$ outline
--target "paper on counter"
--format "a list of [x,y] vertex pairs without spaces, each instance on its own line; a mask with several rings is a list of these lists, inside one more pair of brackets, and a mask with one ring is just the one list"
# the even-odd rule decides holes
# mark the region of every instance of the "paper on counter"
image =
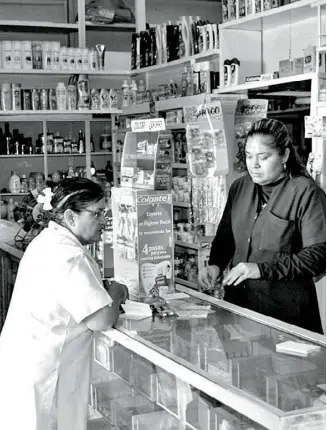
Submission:
[[125,313],[120,316],[120,317],[124,318],[135,319],[140,319],[147,318],[152,316],[152,312],[150,307],[149,304],[127,300],[125,304],[122,304],[122,308],[123,308]]
[[276,345],[276,351],[279,352],[294,355],[306,357],[307,356],[311,353],[319,351],[322,348],[319,346],[300,342],[290,341],[286,341]]

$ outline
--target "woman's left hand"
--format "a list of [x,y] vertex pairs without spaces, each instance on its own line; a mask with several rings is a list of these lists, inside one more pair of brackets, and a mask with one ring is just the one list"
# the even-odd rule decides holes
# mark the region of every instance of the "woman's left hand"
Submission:
[[233,267],[223,281],[223,285],[237,285],[246,280],[247,279],[260,279],[260,271],[258,265],[255,263],[240,263]]

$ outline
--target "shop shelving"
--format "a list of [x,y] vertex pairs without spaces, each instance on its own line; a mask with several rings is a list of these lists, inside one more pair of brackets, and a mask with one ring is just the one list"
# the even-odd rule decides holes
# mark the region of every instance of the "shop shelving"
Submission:
[[134,70],[131,71],[131,75],[133,76],[145,73],[161,71],[168,68],[178,67],[184,65],[186,65],[199,60],[203,60],[208,59],[212,57],[220,55],[220,49],[214,50],[208,50],[204,52],[191,56],[168,62],[161,64]]
[[183,108],[184,106],[197,105],[203,104],[210,96],[210,94],[205,94],[204,93],[200,94],[191,96],[181,97],[172,98],[155,102],[155,109],[157,112]]
[[[221,88],[218,91],[219,94],[239,92],[250,91],[248,90],[264,89],[272,87],[279,85],[291,83],[296,82],[300,82],[315,79],[317,73],[305,73],[307,74],[294,75],[276,79],[258,81],[254,82],[241,84],[236,86],[229,86]],[[301,92],[301,93],[303,97],[303,92]]]
[[[58,121],[60,117],[65,118],[69,121],[73,116],[76,121],[76,116],[81,116],[85,120],[87,116],[91,116],[94,114],[120,114],[122,110],[116,109],[105,109],[103,110],[87,110],[83,111],[79,110],[66,110],[60,111],[56,110],[50,111],[52,110],[28,110],[6,111],[1,111],[1,117],[14,116],[14,117],[29,116],[33,116],[35,121],[39,121],[41,117],[57,117]],[[22,121],[24,119],[20,118]]]
[[148,114],[150,111],[150,107],[149,103],[143,103],[138,105],[122,108],[122,115],[127,116],[142,114]]
[[103,24],[90,22],[86,22],[85,27],[86,25],[86,30],[93,30],[100,31],[98,30],[108,31],[112,30],[113,31],[129,31],[133,32],[137,30],[135,24],[127,23],[123,23]]
[[32,75],[43,76],[41,75],[50,76],[68,76],[76,74],[86,74],[90,76],[96,77],[119,76],[123,75],[126,76],[130,73],[125,70],[118,70],[109,71],[111,70],[97,71],[89,71],[67,70],[57,70],[35,69],[0,69],[0,75]]
[[166,129],[169,130],[182,130],[186,128],[186,124],[182,124],[184,123],[180,124],[166,124]]
[[49,33],[54,32],[68,33],[73,32],[77,32],[79,28],[78,23],[65,23],[42,21],[34,21],[12,20],[0,20],[0,30],[5,29],[6,32],[12,30],[16,32],[18,31],[27,32],[29,31],[34,33],[38,30],[45,30]]
[[226,22],[220,25],[218,29],[231,29],[257,31],[272,29],[281,25],[288,25],[290,20],[295,21],[301,21],[307,19],[311,16],[314,17],[316,13],[312,7],[316,0],[300,0],[286,5],[274,8],[269,10],[254,14],[241,18]]
[[26,196],[30,193],[1,193],[1,196]]

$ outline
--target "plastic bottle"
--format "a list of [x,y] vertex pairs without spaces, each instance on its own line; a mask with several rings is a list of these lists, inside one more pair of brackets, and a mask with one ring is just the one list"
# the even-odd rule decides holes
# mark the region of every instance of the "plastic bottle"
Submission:
[[138,104],[142,104],[144,100],[144,96],[146,88],[145,89],[145,84],[143,80],[140,80],[136,97],[136,103]]
[[75,48],[70,47],[69,49],[68,47],[68,69],[70,70],[74,70],[76,69],[75,52]]
[[161,26],[161,44],[162,60],[162,64],[167,63],[167,36],[166,23],[163,23]]
[[134,106],[136,105],[137,89],[138,91],[137,85],[135,81],[136,80],[132,80],[132,82],[129,89],[129,104],[130,106]]
[[87,75],[83,74],[80,74],[78,80],[78,109],[81,110],[89,110],[90,108],[90,94],[89,81]]
[[10,193],[14,193],[16,194],[20,193],[20,178],[16,173],[15,171],[12,171],[9,180],[9,189]]
[[237,58],[233,58],[230,63],[231,71],[231,84],[232,86],[240,84],[239,83],[239,74],[240,62]]
[[156,25],[155,28],[156,46],[156,64],[160,65],[161,63],[162,65],[162,34],[160,25]]
[[206,27],[206,29],[208,37],[208,42],[209,40],[208,46],[208,50],[213,50],[214,48],[214,38],[213,29],[213,25],[209,24],[207,24]]
[[21,63],[22,69],[26,70],[31,69],[33,68],[32,55],[32,42],[26,40],[21,42]]
[[182,16],[178,19],[180,19],[180,26],[183,43],[183,44],[185,48],[185,52],[184,56],[187,57],[191,55],[190,52],[190,40],[189,27],[186,16]]
[[64,46],[60,48],[60,66],[61,70],[68,70],[69,66],[68,61],[68,48]]
[[81,154],[85,153],[85,141],[83,132],[80,129],[79,133],[78,144],[78,150],[79,154]]
[[217,50],[218,48],[219,50],[219,36],[218,25],[216,24],[212,24],[213,32],[214,41],[213,42],[213,49]]
[[82,58],[83,60],[82,69],[84,72],[88,72],[90,68],[89,61],[89,52],[87,48],[83,48],[82,51]]
[[28,193],[28,183],[27,179],[26,174],[22,174],[21,178],[20,191],[22,193]]
[[122,107],[128,107],[129,105],[129,86],[126,79],[125,81],[124,79],[122,87]]
[[51,43],[52,61],[52,70],[60,70],[60,42],[57,42],[55,41]]
[[63,82],[59,82],[57,85],[56,91],[57,105],[57,109],[62,111],[67,109],[67,90],[64,83]]
[[91,50],[89,50],[89,67],[90,71],[95,71],[97,67],[97,61],[96,52],[94,48],[91,48]]
[[5,69],[12,69],[13,67],[12,45],[12,42],[10,41],[2,41],[2,67]]
[[13,41],[12,44],[12,49],[13,67],[15,69],[21,69],[21,42],[19,41]]
[[74,84],[69,84],[67,87],[67,109],[70,110],[76,110],[77,108],[77,92],[76,85]]
[[231,84],[231,69],[230,60],[226,59],[224,62],[224,87],[230,86]]
[[15,204],[13,198],[9,198],[9,200],[7,210],[7,217],[8,221],[14,222],[14,212]]
[[3,111],[8,111],[12,110],[12,91],[11,84],[9,83],[3,83],[1,87],[1,106]]

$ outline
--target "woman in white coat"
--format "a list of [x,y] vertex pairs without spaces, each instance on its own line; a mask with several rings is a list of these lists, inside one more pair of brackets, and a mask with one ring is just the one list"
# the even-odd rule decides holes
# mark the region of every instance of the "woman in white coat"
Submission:
[[128,296],[126,287],[113,281],[107,294],[103,286],[98,265],[83,245],[99,241],[104,224],[104,210],[103,191],[98,184],[83,178],[63,179],[53,196],[47,196],[51,217],[49,224],[29,245],[21,261],[8,314],[0,338],[0,429],[7,430],[87,430],[87,420],[92,336],[93,331],[110,329],[118,319],[120,305]]

